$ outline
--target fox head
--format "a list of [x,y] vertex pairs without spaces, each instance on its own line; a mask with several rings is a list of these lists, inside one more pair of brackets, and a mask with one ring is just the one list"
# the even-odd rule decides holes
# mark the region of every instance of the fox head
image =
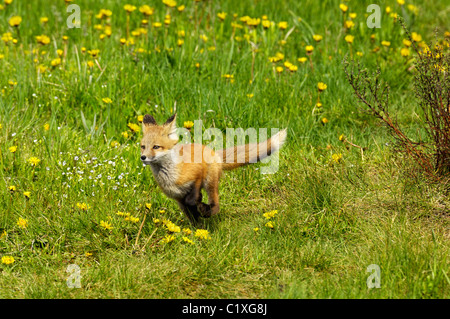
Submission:
[[144,164],[149,165],[164,160],[165,157],[170,154],[171,149],[178,143],[178,136],[176,132],[176,114],[172,115],[163,125],[158,125],[156,121],[152,116],[147,114],[143,119],[143,137],[141,143],[141,159]]

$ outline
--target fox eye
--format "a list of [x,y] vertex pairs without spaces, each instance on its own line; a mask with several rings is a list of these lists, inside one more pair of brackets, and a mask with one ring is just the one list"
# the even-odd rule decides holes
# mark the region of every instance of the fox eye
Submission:
[[145,150],[145,145],[141,145],[141,149],[144,150]]
[[153,149],[155,149],[155,150],[160,148],[160,146],[156,145],[155,146],[154,144]]

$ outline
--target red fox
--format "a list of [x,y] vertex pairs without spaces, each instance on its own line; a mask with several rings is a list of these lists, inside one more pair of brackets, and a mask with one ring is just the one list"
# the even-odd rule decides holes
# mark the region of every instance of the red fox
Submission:
[[[192,223],[196,224],[200,217],[209,217],[219,212],[219,201],[218,186],[222,170],[230,170],[250,163],[254,163],[263,159],[280,149],[286,140],[287,132],[285,128],[264,142],[247,144],[228,148],[214,152],[211,148],[200,144],[184,144],[178,143],[178,135],[176,131],[176,114],[172,115],[163,125],[158,125],[153,116],[146,114],[143,119],[143,137],[141,143],[141,161],[146,165],[150,165],[157,184],[169,198],[176,200],[180,208]],[[201,150],[201,161],[197,163],[191,160],[195,157],[194,153]],[[203,203],[201,189],[205,190],[208,196],[208,204]],[[244,160],[236,161],[240,157]]]

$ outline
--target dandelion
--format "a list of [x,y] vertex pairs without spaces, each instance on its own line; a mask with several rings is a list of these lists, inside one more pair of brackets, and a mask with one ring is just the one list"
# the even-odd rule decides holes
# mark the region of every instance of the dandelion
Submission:
[[49,44],[51,41],[51,39],[47,36],[45,35],[35,36],[36,41],[40,44],[45,45]]
[[201,239],[208,240],[206,239],[211,239],[210,235],[209,234],[208,230],[202,229],[197,229],[195,233],[195,237],[197,237]]
[[190,235],[192,232],[192,230],[188,228],[183,228],[182,231],[184,233],[187,235]]
[[410,47],[412,43],[411,41],[407,39],[403,39],[403,43],[406,47]]
[[391,42],[387,41],[381,41],[381,44],[386,47],[389,47],[391,44]]
[[154,9],[147,5],[142,5],[139,9],[140,12],[146,16],[148,16],[153,15],[154,11]]
[[19,16],[12,16],[9,20],[9,25],[12,27],[17,27],[21,24],[22,20],[23,19]]
[[348,6],[342,3],[339,5],[339,7],[343,13],[347,12],[348,8]]
[[59,58],[55,58],[57,59],[53,59],[50,64],[51,64],[52,67],[55,67],[61,64],[61,59]]
[[113,225],[112,227],[111,223],[103,221],[104,220],[101,220],[99,225],[100,225],[101,228],[108,230],[112,230],[113,229]]
[[332,154],[332,160],[337,163],[339,163],[341,161],[342,157],[343,157],[341,153],[337,154]]
[[106,98],[102,98],[102,101],[106,104],[111,104],[112,102],[112,100],[108,97],[104,97]]
[[267,218],[265,219],[270,219],[274,217],[277,213],[278,215],[278,211],[277,210],[273,210],[269,212],[263,214],[263,217]]
[[165,238],[164,237],[161,241],[164,243],[169,243],[175,240],[175,236],[173,235],[166,235]]
[[340,139],[338,140],[343,142],[345,138],[344,134],[341,134],[338,139]]
[[412,32],[411,35],[412,40],[415,42],[421,42],[422,40],[422,36],[419,34],[415,32]]
[[344,27],[347,29],[352,29],[350,28],[354,27],[355,23],[351,20],[348,20],[344,22]]
[[189,131],[194,125],[195,124],[191,121],[185,121],[183,124],[184,128],[188,129]]
[[173,233],[177,233],[181,231],[180,227],[174,224],[173,222],[169,221],[167,222],[166,222],[165,226],[167,227],[168,231]]
[[262,25],[264,29],[268,29],[272,24],[272,22],[268,20],[263,20],[262,23]]
[[92,58],[97,58],[100,52],[100,50],[98,49],[94,49],[92,50],[88,50],[88,54],[91,55]]
[[284,71],[283,67],[279,66],[278,65],[275,69],[277,73],[282,73]]
[[410,55],[410,51],[409,48],[402,48],[400,51],[401,56],[403,57],[407,57]]
[[313,35],[313,37],[314,41],[319,42],[323,39],[323,36],[322,35],[318,35],[317,34]]
[[258,226],[257,228],[256,226],[254,229],[253,227],[253,231],[258,232],[259,230]]
[[17,226],[20,228],[25,229],[28,227],[28,220],[26,219],[24,219],[20,217],[19,218],[17,222]]
[[314,48],[312,45],[307,45],[305,48],[307,54],[311,54],[313,52]]
[[354,36],[350,35],[346,35],[345,38],[344,38],[347,43],[352,44],[354,40]]
[[14,186],[9,186],[8,189],[10,193],[14,193],[16,191],[16,187]]
[[278,27],[282,30],[283,30],[287,29],[288,25],[289,24],[285,21],[282,21],[278,23]]
[[83,211],[86,211],[91,208],[91,206],[83,202],[84,203],[78,203],[76,204],[77,208],[78,208]]
[[35,167],[36,166],[40,163],[41,160],[36,157],[32,157],[28,159],[28,161],[31,165],[31,166]]
[[157,218],[153,218],[153,222],[154,224],[158,224],[161,223],[161,220]]
[[117,141],[112,141],[111,144],[110,144],[112,148],[115,148],[120,146],[120,143]]
[[327,85],[325,83],[321,82],[319,82],[317,86],[319,91],[320,92],[321,92],[327,89]]
[[223,12],[221,12],[217,14],[218,18],[222,21],[224,21],[227,15],[227,13]]
[[301,57],[297,59],[297,61],[303,64],[304,63],[308,60],[306,57]]
[[189,243],[190,244],[194,244],[194,242],[187,237],[183,236],[182,239],[183,241]]
[[133,223],[135,223],[139,222],[139,218],[137,217],[132,216],[130,215],[131,216],[127,216],[123,219],[126,221],[129,221]]
[[1,260],[2,264],[8,265],[14,263],[15,259],[11,256],[2,256]]
[[140,131],[140,129],[139,125],[132,123],[128,123],[128,125],[127,125],[131,130],[132,132],[136,132],[135,133]]
[[125,11],[127,11],[127,13],[130,13],[136,10],[137,9],[136,6],[128,4],[125,4],[123,8],[124,8]]
[[264,225],[267,227],[273,229],[274,227],[274,222],[273,221],[269,221]]
[[324,124],[326,124],[330,121],[328,119],[324,117],[325,118],[322,118],[321,122]]
[[177,2],[173,0],[162,0],[163,4],[165,4],[167,7],[172,8],[176,6],[177,4]]
[[30,191],[24,191],[23,194],[24,195],[26,199],[30,199],[31,193]]
[[11,153],[15,153],[17,150],[17,146],[12,146],[8,148]]

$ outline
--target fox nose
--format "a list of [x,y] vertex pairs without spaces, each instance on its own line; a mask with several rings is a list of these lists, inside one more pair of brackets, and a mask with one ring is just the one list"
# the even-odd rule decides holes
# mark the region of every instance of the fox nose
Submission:
[[142,155],[141,158],[142,161],[146,160],[146,156],[144,155]]

